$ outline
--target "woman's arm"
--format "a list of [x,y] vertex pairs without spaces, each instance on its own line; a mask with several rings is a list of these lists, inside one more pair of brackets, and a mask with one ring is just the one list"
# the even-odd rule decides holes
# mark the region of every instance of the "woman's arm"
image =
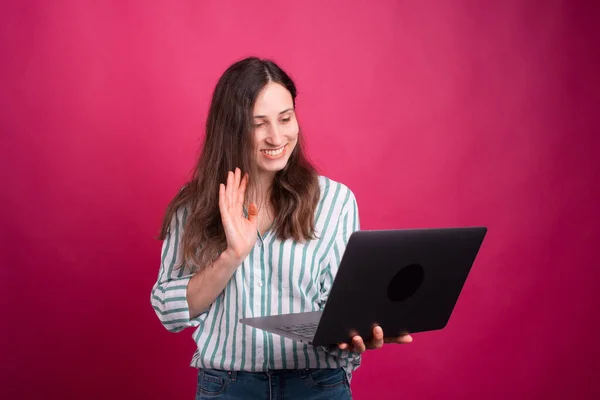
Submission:
[[178,332],[188,327],[197,326],[200,320],[195,320],[208,310],[210,306],[224,289],[237,268],[243,261],[232,257],[228,252],[224,252],[213,264],[194,273],[183,263],[180,246],[183,235],[183,229],[187,215],[187,210],[180,210],[175,214],[168,233],[163,244],[162,259],[159,277],[152,290],[151,301],[153,307],[162,324],[171,332]]
[[249,254],[257,239],[257,223],[258,209],[255,203],[250,204],[247,219],[243,214],[243,206],[248,179],[247,175],[242,178],[240,170],[236,168],[235,172],[229,172],[226,184],[221,185],[219,193],[219,208],[227,240],[227,248],[212,265],[202,268],[194,275],[185,264],[182,256],[181,243],[188,212],[185,208],[179,209],[173,218],[167,235],[163,243],[162,260],[158,279],[152,290],[151,303],[161,322],[168,331],[177,332],[191,326],[197,326],[206,311],[224,289],[237,268]]
[[236,260],[224,252],[220,256],[212,265],[197,272],[188,282],[186,296],[190,317],[194,318],[206,311],[224,289],[234,273],[243,260]]
[[178,332],[188,327],[197,326],[200,321],[192,319],[200,314],[191,316],[187,299],[187,288],[193,274],[189,268],[183,262],[181,243],[183,236],[183,230],[188,214],[188,209],[182,208],[174,214],[162,247],[161,260],[159,274],[151,292],[151,304],[163,326],[171,332]]

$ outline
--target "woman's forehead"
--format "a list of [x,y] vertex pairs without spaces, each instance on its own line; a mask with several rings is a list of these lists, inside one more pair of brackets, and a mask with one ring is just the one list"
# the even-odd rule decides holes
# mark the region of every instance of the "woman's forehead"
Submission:
[[270,82],[262,90],[257,97],[254,107],[254,116],[276,116],[285,111],[293,108],[293,100],[290,92],[285,87],[278,83]]

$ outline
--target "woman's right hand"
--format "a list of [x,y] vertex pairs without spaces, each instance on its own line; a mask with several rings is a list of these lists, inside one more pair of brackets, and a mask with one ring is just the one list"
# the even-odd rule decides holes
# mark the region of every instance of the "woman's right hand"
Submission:
[[241,179],[241,170],[237,167],[234,173],[229,171],[226,185],[220,183],[219,192],[219,207],[222,221],[227,241],[227,248],[224,253],[232,259],[240,263],[245,259],[255,245],[257,239],[258,209],[255,203],[250,204],[248,210],[248,218],[244,217],[243,210],[245,195],[248,182],[248,173]]

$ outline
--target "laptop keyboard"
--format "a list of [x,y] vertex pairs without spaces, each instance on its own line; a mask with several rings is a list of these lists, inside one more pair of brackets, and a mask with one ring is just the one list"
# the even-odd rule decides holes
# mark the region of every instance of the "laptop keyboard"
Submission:
[[279,327],[279,330],[300,336],[302,337],[311,338],[313,337],[316,331],[318,324],[317,322],[310,322],[312,323],[307,323],[288,326]]

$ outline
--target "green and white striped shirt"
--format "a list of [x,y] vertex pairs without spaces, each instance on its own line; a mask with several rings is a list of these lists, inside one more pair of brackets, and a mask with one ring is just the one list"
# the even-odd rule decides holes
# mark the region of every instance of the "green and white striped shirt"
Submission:
[[187,267],[177,268],[182,264],[181,243],[182,231],[188,212],[183,207],[174,217],[162,248],[162,260],[157,281],[152,289],[151,303],[158,317],[167,330],[177,333],[187,327],[196,327],[192,337],[198,346],[190,364],[197,368],[244,371],[261,371],[282,369],[343,367],[349,375],[360,365],[360,356],[335,347],[314,347],[238,323],[240,318],[319,310],[323,308],[350,235],[359,228],[359,217],[355,196],[347,186],[320,175],[319,182],[321,193],[315,216],[316,239],[302,243],[292,240],[280,240],[269,230],[262,238],[259,233],[256,245],[234,274],[223,291],[206,311],[191,320],[186,299],[186,287],[192,274]]

